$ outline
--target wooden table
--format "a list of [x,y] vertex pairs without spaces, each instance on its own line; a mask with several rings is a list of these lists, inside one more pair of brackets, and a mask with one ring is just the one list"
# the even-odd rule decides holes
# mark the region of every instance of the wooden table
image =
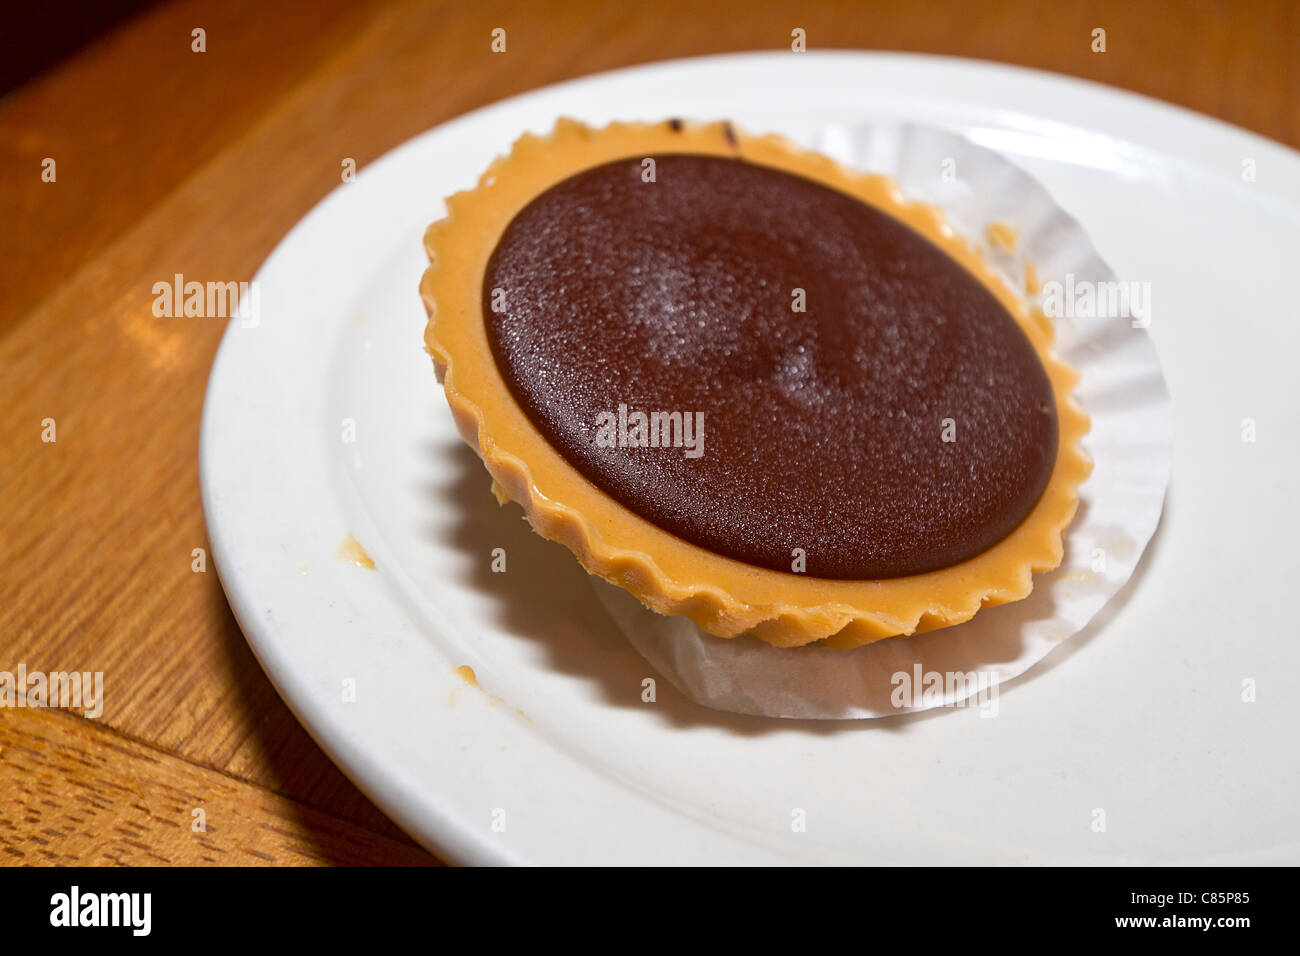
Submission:
[[[623,4],[380,3],[373,0],[235,0],[219,4],[183,0],[158,6],[0,103],[0,170],[5,229],[0,230],[0,616],[0,671],[103,671],[104,714],[90,721],[65,710],[0,707],[0,859],[9,863],[173,864],[437,863],[386,820],[322,754],[284,706],[251,655],[226,605],[214,570],[193,571],[193,549],[208,547],[199,501],[196,447],[205,382],[224,324],[220,319],[155,319],[151,285],[179,274],[247,280],[280,237],[338,182],[344,156],[362,165],[424,129],[496,99],[586,73],[653,60],[727,51],[788,48],[792,28],[805,28],[809,47],[926,51],[1012,62],[1123,86],[1223,118],[1296,147],[1300,143],[1300,6],[1291,0],[1207,3],[949,2],[861,2],[813,6],[762,2]],[[507,29],[507,54],[489,52],[494,27]],[[206,53],[191,51],[193,29],[206,30]],[[1106,29],[1106,52],[1092,52],[1092,30]],[[55,182],[41,180],[45,158],[55,159]],[[41,440],[53,418],[56,442]]]

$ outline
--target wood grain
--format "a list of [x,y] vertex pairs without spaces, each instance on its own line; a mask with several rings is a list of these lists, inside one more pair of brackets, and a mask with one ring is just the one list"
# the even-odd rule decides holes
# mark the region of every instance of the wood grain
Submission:
[[4,814],[0,819],[0,856],[7,861],[53,865],[274,865],[331,863],[355,865],[427,865],[430,857],[402,840],[384,837],[271,792],[103,730],[97,725],[58,711],[4,709],[0,711],[0,777],[6,781]]
[[[339,181],[340,161],[351,156],[361,166],[423,129],[499,98],[585,73],[664,58],[745,49],[788,49],[791,28],[804,27],[810,46],[912,50],[1002,60],[1109,82],[1220,117],[1293,145],[1300,145],[1300,6],[1285,0],[1231,3],[942,2],[581,4],[320,2],[307,17],[296,3],[180,0],[152,10],[0,104],[0,206],[11,229],[0,230],[0,502],[0,670],[103,670],[107,701],[98,723],[48,711],[0,711],[0,843],[15,862],[413,862],[426,859],[321,755],[263,677],[228,611],[214,572],[192,572],[191,549],[208,547],[199,504],[195,453],[204,384],[222,329],[221,320],[154,318],[151,287],[178,272],[199,280],[246,281],[285,231]],[[174,819],[202,797],[228,809],[200,842]],[[508,29],[508,53],[490,53],[490,30]],[[42,183],[39,164],[46,155],[57,159],[57,182]],[[208,30],[208,52],[190,52],[190,30]],[[1107,29],[1107,53],[1091,52],[1094,27]],[[57,420],[57,442],[40,440],[45,418]]]

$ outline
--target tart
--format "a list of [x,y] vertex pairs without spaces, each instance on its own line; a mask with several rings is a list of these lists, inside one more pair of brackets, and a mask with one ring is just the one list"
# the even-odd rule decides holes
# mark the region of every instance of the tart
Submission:
[[657,613],[684,616],[719,638],[751,633],[771,644],[853,646],[958,624],[984,607],[1024,599],[1034,576],[1062,562],[1062,536],[1092,465],[1080,447],[1089,419],[1069,395],[1078,375],[1051,352],[1052,330],[930,206],[905,200],[890,179],[854,171],[775,136],[746,136],[727,123],[614,124],[599,130],[562,119],[549,137],[526,135],[483,173],[476,188],[449,197],[446,214],[424,236],[430,263],[419,288],[429,316],[425,341],[460,432],[483,460],[499,500],[519,502],[535,532],[565,545],[589,572],[627,590]]

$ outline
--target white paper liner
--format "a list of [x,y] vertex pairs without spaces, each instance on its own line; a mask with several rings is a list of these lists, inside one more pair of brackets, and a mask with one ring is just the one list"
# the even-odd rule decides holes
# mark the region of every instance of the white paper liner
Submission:
[[[1064,562],[1056,571],[1035,576],[1034,592],[1024,601],[982,610],[968,623],[904,639],[888,639],[846,652],[818,644],[783,650],[747,636],[729,640],[709,636],[686,618],[658,616],[626,592],[592,576],[597,593],[622,632],[654,669],[695,702],[722,711],[785,718],[844,719],[872,718],[995,699],[998,683],[1018,676],[1083,627],[1127,583],[1159,521],[1172,462],[1172,407],[1153,342],[1128,316],[1056,319],[1056,351],[1083,375],[1074,393],[1092,419],[1084,445],[1094,462],[1094,472],[1080,490],[1080,509],[1066,533]],[[824,127],[802,144],[857,168],[891,175],[906,197],[941,206],[955,230],[986,248],[989,259],[1014,290],[1024,296],[1026,263],[1031,263],[1042,281],[1111,282],[1116,279],[1084,231],[1032,177],[999,154],[946,131],[906,124]],[[987,248],[986,229],[993,222],[1006,223],[1018,233],[1014,250]]]

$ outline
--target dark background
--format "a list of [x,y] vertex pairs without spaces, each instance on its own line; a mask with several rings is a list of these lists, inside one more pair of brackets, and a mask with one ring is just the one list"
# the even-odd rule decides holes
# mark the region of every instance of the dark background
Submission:
[[8,3],[0,16],[0,37],[4,38],[0,58],[0,97],[38,73],[54,66],[101,34],[115,27],[136,13],[156,4],[160,0],[106,0],[99,2],[84,0],[58,0],[51,2]]

